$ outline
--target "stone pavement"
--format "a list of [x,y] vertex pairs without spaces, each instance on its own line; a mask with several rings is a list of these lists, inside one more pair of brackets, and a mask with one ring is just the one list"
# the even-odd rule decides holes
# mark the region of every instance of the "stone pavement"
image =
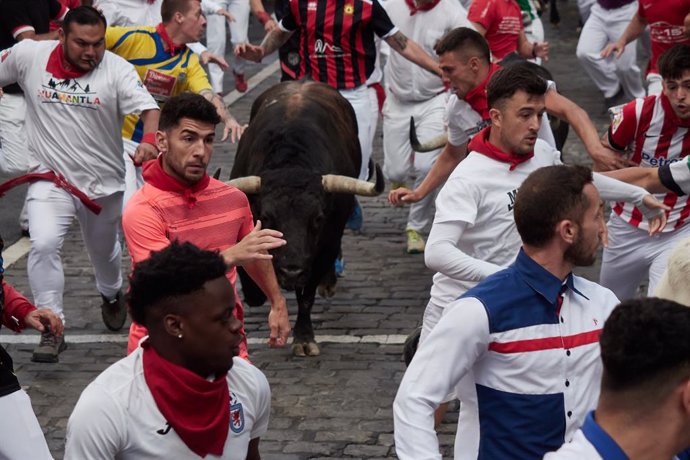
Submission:
[[[269,432],[262,438],[261,450],[263,459],[361,458],[394,458],[392,412],[391,405],[404,370],[399,343],[321,343],[321,357],[304,359],[292,358],[289,349],[270,349],[263,345],[250,345],[251,359],[268,376],[273,392],[273,406]],[[337,296],[328,301],[318,298],[313,313],[316,335],[332,335],[340,338],[408,333],[420,323],[430,287],[432,273],[424,267],[423,257],[404,254],[404,228],[407,210],[388,206],[384,196],[361,199],[366,223],[361,234],[347,233],[344,239],[345,276],[339,279]],[[82,390],[98,373],[125,354],[124,334],[108,333],[101,322],[99,308],[100,300],[77,227],[68,236],[63,253],[66,280],[65,301],[68,349],[61,355],[59,364],[36,364],[29,361],[33,344],[15,344],[7,346],[15,361],[18,377],[30,396],[55,458],[62,458],[67,420]],[[546,26],[553,56],[547,66],[555,75],[561,91],[586,108],[603,130],[606,119],[603,115],[601,98],[577,63],[574,54],[577,37],[574,30],[576,24],[575,3],[561,3],[563,21],[558,31]],[[268,306],[247,311],[246,328],[250,338],[267,338],[266,318]],[[251,102],[262,90],[278,81],[278,75],[274,75],[232,106],[232,113],[242,121],[247,121]],[[7,280],[25,293],[29,293],[25,256],[6,271]],[[224,179],[229,173],[236,146],[218,143],[211,169],[222,166]],[[450,413],[439,431],[443,452],[451,456],[455,416]],[[563,154],[566,162],[588,163],[581,145],[571,134]],[[110,342],[75,343],[86,334],[101,334]],[[382,162],[380,134],[376,139],[375,158]],[[287,294],[290,311],[296,313],[294,294]],[[0,342],[7,343],[12,333],[3,328]],[[583,271],[596,280],[597,268]],[[125,256],[123,266],[128,268],[129,262]]]

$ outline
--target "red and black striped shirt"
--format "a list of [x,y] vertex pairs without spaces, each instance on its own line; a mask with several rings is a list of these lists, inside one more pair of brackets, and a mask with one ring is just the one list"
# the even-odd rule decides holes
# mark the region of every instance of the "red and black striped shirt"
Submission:
[[280,22],[280,27],[286,31],[299,30],[300,36],[299,53],[300,61],[298,78],[307,77],[327,84],[338,89],[352,89],[363,85],[374,70],[376,55],[374,34],[384,39],[392,35],[398,30],[393,24],[378,0],[291,0],[289,10]]

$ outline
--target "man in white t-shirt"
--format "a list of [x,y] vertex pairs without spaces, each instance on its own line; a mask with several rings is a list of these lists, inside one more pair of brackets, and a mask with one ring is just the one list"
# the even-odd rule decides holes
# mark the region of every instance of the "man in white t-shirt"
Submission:
[[[104,18],[95,8],[82,6],[68,12],[59,33],[60,41],[23,41],[0,55],[0,86],[17,81],[25,93],[27,108],[27,135],[32,156],[32,173],[4,184],[1,193],[20,182],[31,182],[27,194],[32,248],[28,260],[28,274],[36,306],[52,308],[63,320],[64,276],[60,254],[64,238],[75,216],[79,220],[86,250],[94,267],[97,288],[103,298],[102,317],[108,329],[118,330],[123,326],[127,315],[122,293],[121,254],[119,231],[124,174],[123,149],[120,133],[124,114],[141,113],[144,133],[153,133],[157,130],[159,108],[146,90],[133,67],[123,59],[104,50],[106,23]],[[31,359],[41,362],[57,362],[59,352],[65,348],[64,339],[45,332]],[[135,161],[154,159],[158,153],[153,144],[141,143],[135,151]]]
[[606,322],[600,337],[601,359],[603,366],[600,397],[596,409],[587,415],[581,428],[575,434],[571,442],[564,444],[558,451],[547,454],[543,460],[564,460],[687,459],[690,454],[690,349],[687,338],[690,333],[690,310],[685,306],[669,300],[654,298],[626,300],[615,308]]
[[245,360],[237,357],[242,339],[242,324],[233,314],[235,302],[232,284],[225,276],[227,267],[220,253],[202,250],[192,244],[175,242],[135,266],[130,281],[129,303],[134,321],[147,327],[150,336],[132,354],[112,365],[101,374],[83,391],[68,422],[65,452],[65,460],[102,459],[136,460],[210,457],[228,460],[259,460],[259,438],[267,431],[271,397],[268,381],[261,371]]
[[[417,133],[424,138],[433,138],[443,134],[445,122],[445,110],[448,94],[443,82],[438,76],[425,71],[396,53],[392,53],[388,58],[385,69],[386,97],[383,109],[383,137],[384,163],[383,170],[388,180],[394,183],[404,183],[413,172],[416,187],[420,184],[440,153],[440,148],[430,152],[416,154],[412,150],[408,136],[410,117],[414,117]],[[471,27],[465,9],[454,0],[389,0],[382,3],[392,21],[402,32],[420,45],[431,55],[436,44],[448,31],[460,26]],[[410,207],[406,228],[407,238],[407,252],[411,254],[424,252],[424,240],[421,235],[430,225],[433,218],[433,201],[436,197],[434,192]]]

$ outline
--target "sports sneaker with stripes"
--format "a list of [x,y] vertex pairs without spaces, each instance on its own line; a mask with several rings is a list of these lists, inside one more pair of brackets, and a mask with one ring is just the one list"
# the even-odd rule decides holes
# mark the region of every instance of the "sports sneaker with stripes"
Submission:
[[101,306],[103,322],[110,331],[119,331],[123,327],[127,317],[127,312],[124,298],[122,292],[118,292],[115,299],[107,299],[105,296],[101,295],[103,301]]
[[407,254],[420,254],[424,252],[425,248],[425,242],[423,238],[416,230],[412,229],[406,229],[407,239]]
[[31,359],[32,362],[49,363],[57,363],[59,360],[59,354],[67,348],[67,345],[64,339],[64,335],[60,336],[56,336],[50,332],[43,332],[41,335],[41,339],[39,345],[34,350]]

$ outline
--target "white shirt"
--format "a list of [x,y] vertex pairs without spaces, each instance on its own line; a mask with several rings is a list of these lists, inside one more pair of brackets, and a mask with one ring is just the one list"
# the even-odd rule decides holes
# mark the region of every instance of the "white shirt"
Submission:
[[[68,422],[65,455],[65,460],[114,459],[122,460],[171,459],[196,459],[201,458],[187,447],[172,428],[164,435],[157,431],[169,428],[165,419],[158,409],[145,380],[142,363],[143,349],[138,347],[132,354],[110,366],[93,381],[82,393]],[[250,440],[261,437],[267,430],[269,418],[271,397],[268,381],[261,371],[241,358],[236,357],[227,377],[231,402],[231,425],[222,456],[208,455],[204,459],[245,460]]]
[[[433,9],[426,11],[418,11],[415,15],[410,15],[410,10],[404,0],[389,0],[381,3],[393,23],[409,38],[416,42],[431,56],[435,56],[434,46],[449,31],[458,27],[473,27],[467,18],[466,10],[454,0],[441,0]],[[443,81],[436,75],[431,73],[408,60],[398,53],[391,53],[386,64],[385,73],[387,87],[395,96],[399,100],[407,102],[416,102],[429,100],[444,90]]]
[[478,404],[478,421],[474,417],[464,418],[461,405],[455,447],[455,459],[540,459],[547,451],[556,449],[566,440],[571,439],[589,411],[595,407],[599,393],[601,367],[598,337],[605,321],[619,301],[611,291],[583,278],[569,275],[563,303],[558,311],[556,301],[562,282],[521,251],[512,266],[491,276],[451,305],[416,353],[402,380],[394,403],[395,441],[397,455],[402,460],[418,460],[441,459],[434,423],[434,410],[465,376],[472,375]]
[[486,277],[513,262],[522,243],[514,223],[513,207],[518,188],[530,173],[541,167],[560,164],[560,153],[538,138],[535,146],[534,157],[510,171],[510,164],[498,161],[476,152],[471,152],[453,171],[437,196],[434,222],[426,246],[433,247],[436,243],[434,228],[440,223],[453,223],[464,226],[464,231],[456,233],[456,248],[474,259],[473,267],[461,274],[448,272],[452,277],[440,272],[434,275],[431,291],[432,302],[441,307],[445,306]]
[[123,58],[106,51],[100,64],[93,71],[74,79],[61,79],[53,77],[46,69],[49,56],[59,42],[24,40],[0,55],[0,86],[17,81],[24,91],[27,107],[26,126],[29,148],[34,159],[30,167],[42,166],[62,175],[70,182],[91,198],[107,196],[124,189],[124,168],[121,130],[124,116],[133,113],[138,114],[145,110],[154,109],[158,110],[158,106],[143,85],[134,68]]

